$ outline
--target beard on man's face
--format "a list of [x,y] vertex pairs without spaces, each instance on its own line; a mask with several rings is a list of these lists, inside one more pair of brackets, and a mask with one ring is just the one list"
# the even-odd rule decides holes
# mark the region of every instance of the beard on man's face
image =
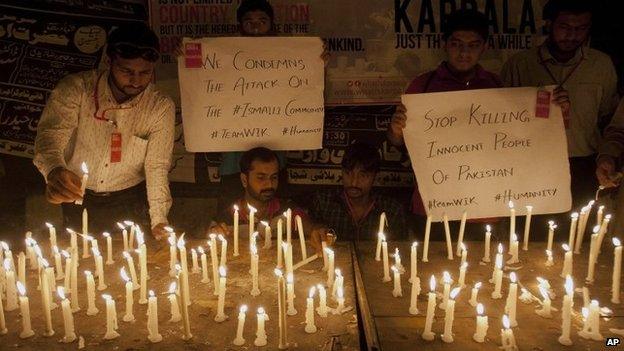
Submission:
[[257,192],[256,192],[251,189],[249,189],[249,193],[251,197],[258,201],[265,202],[267,202],[271,200],[275,197],[276,190],[273,188],[267,188]]

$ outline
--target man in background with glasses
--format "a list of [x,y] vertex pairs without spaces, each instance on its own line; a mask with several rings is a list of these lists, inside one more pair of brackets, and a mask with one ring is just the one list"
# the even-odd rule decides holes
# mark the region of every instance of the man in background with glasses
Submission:
[[[154,68],[159,57],[159,48],[157,36],[142,22],[119,27],[110,33],[107,44],[107,53],[111,69],[86,71],[68,76],[59,82],[49,98],[40,120],[35,145],[34,163],[46,180],[46,197],[49,202],[62,205],[65,226],[79,230],[84,207],[88,210],[91,235],[116,228],[116,222],[130,220],[152,229],[152,234],[158,239],[166,236],[167,216],[172,202],[168,180],[174,136],[174,102],[156,90],[152,83]],[[83,174],[81,167],[84,162],[89,170],[86,184],[82,184]]]

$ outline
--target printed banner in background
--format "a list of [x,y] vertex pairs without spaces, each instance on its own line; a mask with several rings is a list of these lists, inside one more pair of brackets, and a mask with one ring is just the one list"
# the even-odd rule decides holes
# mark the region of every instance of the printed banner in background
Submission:
[[[60,79],[69,74],[96,68],[100,64],[107,35],[112,27],[124,21],[145,16],[144,8],[138,5],[119,2],[109,4],[104,1],[93,1],[90,7],[74,6],[67,5],[66,12],[59,11],[60,5],[53,11],[42,5],[41,10],[29,9],[9,5],[13,1],[8,1],[0,7],[0,152],[20,156],[32,158],[34,153],[34,143],[39,118],[51,91]],[[86,13],[81,16],[74,13]]]
[[561,109],[551,102],[550,94],[546,94],[545,104],[537,105],[538,88],[507,88],[502,89],[486,89],[451,92],[403,95],[402,100],[407,109],[407,123],[404,134],[425,209],[437,221],[446,213],[451,221],[460,219],[464,210],[472,218],[499,217],[509,215],[508,202],[512,201],[517,207],[517,214],[525,215],[525,206],[532,205],[534,215],[569,211],[571,207],[570,179],[566,137]]

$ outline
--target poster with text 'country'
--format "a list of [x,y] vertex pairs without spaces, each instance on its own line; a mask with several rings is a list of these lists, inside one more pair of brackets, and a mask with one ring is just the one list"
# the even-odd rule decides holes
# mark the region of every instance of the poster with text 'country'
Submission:
[[525,214],[527,206],[533,206],[533,214],[557,213],[571,210],[570,179],[566,137],[561,109],[550,102],[551,90],[539,90],[535,88],[505,88],[422,94],[402,95],[402,101],[407,109],[407,124],[404,135],[425,209],[438,222],[445,213],[452,220],[460,219],[465,210],[470,218],[509,216],[509,201],[513,202],[517,214]]
[[192,152],[244,151],[261,145],[276,150],[304,150],[322,148],[324,105],[324,65],[321,56],[323,50],[320,38],[205,38],[198,40],[184,40],[183,47],[184,56],[178,59],[183,123],[186,149]]

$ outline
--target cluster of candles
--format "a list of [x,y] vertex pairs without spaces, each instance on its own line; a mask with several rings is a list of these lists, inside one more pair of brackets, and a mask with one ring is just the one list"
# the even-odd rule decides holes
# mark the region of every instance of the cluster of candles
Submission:
[[[60,299],[65,333],[61,341],[67,343],[75,341],[77,337],[73,314],[81,310],[78,289],[78,268],[80,263],[78,237],[82,237],[82,260],[93,256],[96,273],[84,270],[87,290],[87,316],[93,316],[99,313],[96,303],[96,290],[103,291],[107,289],[103,266],[115,264],[110,233],[103,233],[107,246],[107,257],[105,263],[98,246],[98,240],[88,235],[88,213],[84,209],[82,234],[67,228],[70,238],[70,246],[65,250],[59,251],[55,227],[49,224],[50,253],[54,257],[55,267],[50,267],[42,252],[41,248],[29,232],[26,236],[26,251],[17,255],[17,269],[10,249],[6,243],[0,242],[0,308],[0,335],[7,332],[4,311],[14,311],[19,307],[22,317],[21,339],[35,335],[31,325],[29,301],[26,292],[26,260],[30,260],[30,270],[37,270],[46,328],[43,335],[48,336],[54,335],[51,311],[58,307],[53,298],[53,293],[57,293]],[[192,338],[188,308],[191,304],[189,282],[189,274],[201,274],[201,283],[210,283],[207,252],[210,256],[214,293],[217,297],[217,312],[214,319],[218,323],[228,319],[224,309],[226,299],[228,240],[222,235],[209,234],[208,251],[201,247],[191,249],[191,265],[190,272],[184,233],[178,237],[172,228],[168,227],[170,248],[169,275],[176,280],[169,285],[168,295],[171,315],[170,322],[183,322],[184,340]],[[147,304],[147,339],[154,344],[163,340],[158,328],[158,313],[157,296],[153,290],[148,290],[147,250],[141,228],[130,221],[118,224],[122,236],[124,265],[120,270],[120,275],[125,285],[125,310],[122,320],[126,322],[134,322],[134,291],[139,290],[138,304]],[[295,270],[316,259],[317,255],[307,256],[302,222],[300,216],[295,216],[301,247],[302,261],[294,265],[291,237],[291,220],[292,212],[289,208],[277,222],[277,252],[275,273],[277,278],[279,319],[279,345],[281,349],[288,347],[286,316],[298,314],[294,304]],[[323,284],[312,285],[306,302],[305,333],[316,333],[315,313],[322,317],[346,312],[344,293],[344,279],[339,268],[335,268],[335,252],[324,243],[323,248],[323,270],[327,272],[326,285],[337,305],[334,309],[327,305],[327,290]],[[250,206],[250,232],[249,241],[251,286],[250,295],[254,297],[261,294],[258,278],[258,266],[259,256],[257,244],[258,232],[254,230],[254,209]],[[116,302],[110,294],[101,294],[106,304],[106,330],[104,340],[119,338]],[[262,306],[257,308],[257,330],[254,345],[261,346],[268,345],[265,324],[270,318]],[[237,345],[244,345],[243,331],[248,307],[243,304],[239,310],[237,331],[233,343]],[[234,207],[234,238],[233,256],[240,255],[238,245],[238,208]],[[267,222],[262,222],[265,228],[264,249],[272,248],[271,229]],[[314,298],[318,291],[319,305],[315,309]],[[138,274],[133,254],[138,254]],[[286,221],[286,239],[281,231]],[[56,282],[62,280],[64,284],[57,287]],[[221,243],[220,257],[217,243]],[[7,302],[4,308],[3,299]]]
[[[582,208],[580,215],[576,213],[571,214],[570,232],[568,243],[562,245],[565,252],[561,277],[565,279],[564,285],[566,293],[563,299],[561,335],[558,341],[564,345],[571,345],[570,330],[574,291],[572,275],[573,254],[580,254],[583,237],[594,201]],[[541,298],[536,297],[525,288],[521,289],[522,294],[518,298],[518,281],[515,271],[509,274],[509,287],[502,321],[501,338],[502,350],[517,350],[517,344],[511,328],[519,326],[516,317],[516,303],[519,298],[524,303],[540,302],[540,307],[534,312],[543,318],[552,318],[551,297],[553,293],[549,282],[541,277],[537,277]],[[455,300],[464,286],[467,268],[467,250],[463,240],[463,236],[467,215],[465,211],[461,219],[456,252],[453,254],[448,217],[443,215],[448,260],[453,260],[455,255],[460,257],[459,278],[455,288],[451,289],[453,282],[449,273],[443,272],[443,285],[442,302],[437,306],[445,311],[444,330],[441,336],[442,342],[453,343],[452,327],[454,318]],[[375,260],[383,263],[383,282],[394,281],[392,293],[394,297],[403,296],[401,284],[401,274],[405,273],[405,269],[402,265],[399,250],[395,249],[393,266],[389,267],[388,244],[383,230],[387,224],[386,216],[383,212],[380,216],[378,238],[375,253]],[[493,267],[492,278],[488,281],[495,286],[490,298],[495,299],[502,299],[503,267],[517,269],[513,266],[519,263],[519,242],[515,232],[515,223],[516,215],[514,205],[510,202],[510,259],[504,262],[503,257],[504,249],[502,243],[498,244]],[[589,252],[589,262],[586,283],[593,283],[595,267],[611,216],[603,216],[604,206],[599,206],[597,213],[596,225],[593,230]],[[583,339],[602,340],[599,330],[600,308],[598,301],[589,299],[589,290],[583,287],[584,305],[582,311],[584,318],[583,329],[578,333]],[[409,314],[416,315],[420,313],[417,304],[421,289],[421,282],[418,276],[418,243],[414,242],[411,246],[409,283],[411,287]],[[469,304],[477,309],[476,330],[472,339],[479,343],[484,342],[488,327],[488,318],[484,313],[484,307],[478,300],[478,293],[483,283],[477,281],[472,288]],[[425,326],[422,336],[423,340],[432,341],[435,336],[432,329],[438,295],[436,291],[436,279],[433,274],[429,280],[430,290],[428,297]],[[620,286],[622,255],[622,246],[618,238],[613,238],[614,252],[611,298],[611,303],[620,304]],[[547,257],[546,266],[553,266],[552,248],[556,226],[551,220],[548,230]],[[491,226],[486,226],[482,264],[490,262]],[[422,262],[428,262],[429,237],[431,230],[432,217],[428,215],[426,224]],[[532,207],[527,205],[523,245],[523,250],[528,250]],[[393,278],[390,277],[390,269],[393,273]]]

